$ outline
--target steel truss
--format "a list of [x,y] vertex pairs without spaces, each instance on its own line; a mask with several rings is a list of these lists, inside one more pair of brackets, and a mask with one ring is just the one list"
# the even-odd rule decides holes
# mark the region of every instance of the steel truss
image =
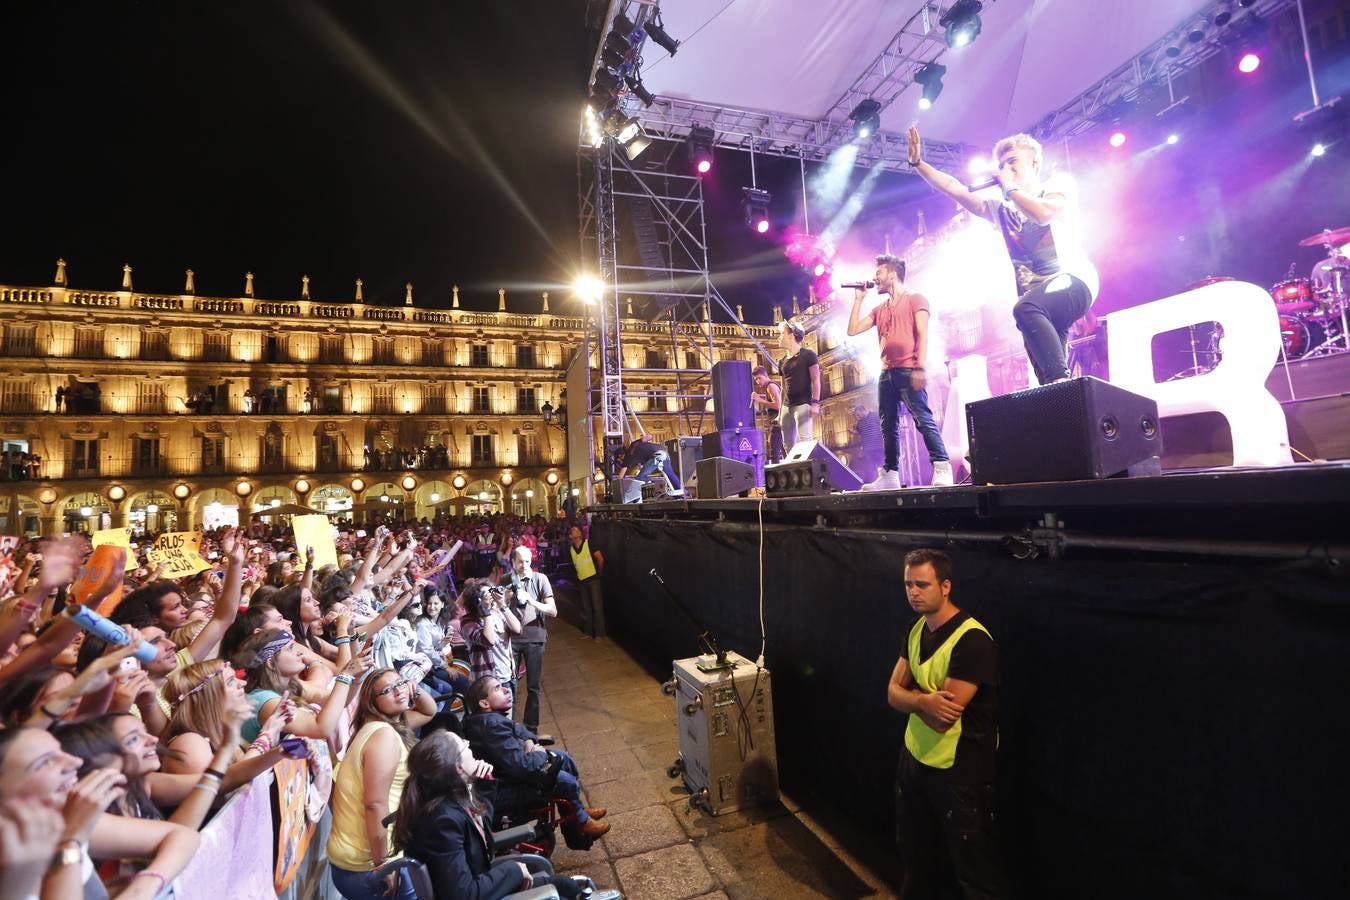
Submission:
[[[1108,124],[1131,103],[1154,92],[1165,92],[1166,99],[1159,108],[1168,109],[1187,99],[1175,97],[1172,81],[1179,75],[1197,67],[1210,58],[1226,49],[1225,40],[1230,34],[1236,37],[1240,20],[1251,13],[1267,20],[1294,7],[1298,0],[1258,0],[1245,10],[1228,0],[1216,0],[1201,11],[1181,22],[1163,37],[1081,93],[1044,117],[1029,132],[1043,142],[1068,139],[1089,130],[1098,124]],[[1233,20],[1223,28],[1211,24],[1219,12],[1232,12]],[[1187,36],[1194,31],[1202,37],[1194,42]]]

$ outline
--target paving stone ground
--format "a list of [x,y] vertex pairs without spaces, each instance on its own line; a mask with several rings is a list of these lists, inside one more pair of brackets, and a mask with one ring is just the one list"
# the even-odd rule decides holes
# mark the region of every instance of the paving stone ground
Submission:
[[555,579],[561,617],[551,628],[545,666],[540,731],[553,734],[577,761],[589,806],[608,806],[612,830],[588,852],[571,851],[560,842],[553,859],[559,872],[587,874],[601,887],[621,889],[629,900],[761,900],[795,900],[805,898],[893,897],[893,873],[879,874],[848,854],[831,828],[786,796],[778,803],[714,818],[689,806],[683,784],[665,773],[679,752],[673,701],[661,692],[661,685],[612,641],[592,641],[581,634],[570,584]]

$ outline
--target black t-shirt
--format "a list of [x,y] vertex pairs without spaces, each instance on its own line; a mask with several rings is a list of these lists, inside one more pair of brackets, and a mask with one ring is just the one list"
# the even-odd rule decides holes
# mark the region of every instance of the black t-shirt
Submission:
[[785,358],[780,367],[785,381],[786,403],[790,406],[812,403],[810,368],[819,364],[817,353],[803,346],[795,355]]
[[[949,770],[939,770],[950,781],[964,783],[989,783],[993,781],[996,769],[998,685],[997,647],[989,635],[977,629],[972,629],[963,635],[952,650],[947,677],[979,685],[979,689],[961,716],[962,728],[953,765]],[[920,638],[920,662],[926,661],[971,615],[963,610],[933,633],[923,626]],[[908,635],[902,643],[900,655],[908,661]]]

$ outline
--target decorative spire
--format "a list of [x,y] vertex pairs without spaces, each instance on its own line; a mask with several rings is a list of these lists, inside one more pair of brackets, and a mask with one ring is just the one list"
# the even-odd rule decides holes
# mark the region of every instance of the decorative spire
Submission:
[[549,292],[545,291],[542,294],[542,313],[549,313]]
[[123,268],[122,291],[129,291],[133,290],[132,275],[132,267],[128,264],[124,264]]
[[[808,283],[808,294],[809,306],[814,306],[817,299],[814,292],[814,284]],[[795,298],[794,299],[794,314],[797,313]]]
[[628,297],[626,300],[626,316],[631,319],[634,316],[632,302],[632,298]]
[[452,308],[456,309],[460,308],[459,293],[458,285],[452,285]]
[[744,318],[742,304],[738,303],[736,307],[737,317],[738,321],[744,322]]
[[[800,311],[798,298],[794,295],[792,298],[792,315],[795,316],[799,315]],[[810,285],[807,286],[810,288]]]
[[773,306],[773,323],[776,324],[782,322],[783,318],[781,306]]
[[413,306],[413,285],[410,281],[405,284],[405,306]]
[[498,311],[506,311],[506,293],[505,289],[498,289],[499,302]]
[[191,295],[195,294],[195,283],[193,270],[189,268],[185,273],[185,282],[184,293]]
[[360,303],[364,303],[363,286],[363,280],[358,277],[355,282],[355,302]]
[[306,274],[302,276],[301,299],[306,300],[311,299],[310,292],[310,277]]
[[251,272],[247,272],[245,278],[244,296],[248,298],[254,297],[254,274]]
[[58,286],[65,287],[68,283],[66,270],[67,262],[62,258],[57,259],[57,267],[54,280],[54,284]]

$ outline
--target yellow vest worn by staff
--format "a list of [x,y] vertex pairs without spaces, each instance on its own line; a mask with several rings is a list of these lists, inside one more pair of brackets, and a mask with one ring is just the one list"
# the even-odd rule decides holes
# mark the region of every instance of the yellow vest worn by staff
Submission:
[[[933,693],[942,690],[948,675],[952,651],[961,637],[971,630],[979,630],[988,635],[988,631],[973,618],[967,618],[934,652],[926,661],[920,662],[922,628],[926,627],[925,619],[921,616],[911,631],[908,640],[908,664],[913,677],[919,689],[927,693]],[[918,714],[910,713],[904,737],[905,746],[918,762],[936,769],[948,769],[953,766],[963,724],[960,718],[945,732],[936,731],[926,724]]]
[[572,561],[575,568],[578,581],[586,580],[596,575],[596,570],[593,558],[589,549],[588,538],[583,543],[579,551],[571,545],[569,539],[568,545]]

